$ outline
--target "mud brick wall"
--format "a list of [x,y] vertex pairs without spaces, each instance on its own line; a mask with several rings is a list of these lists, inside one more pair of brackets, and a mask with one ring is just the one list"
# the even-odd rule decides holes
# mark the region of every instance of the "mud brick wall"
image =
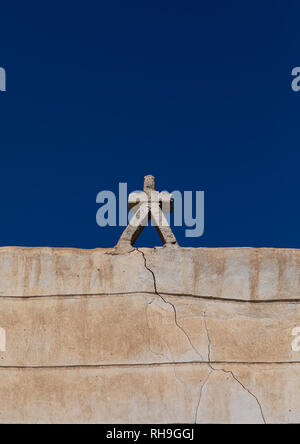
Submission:
[[5,351],[0,351],[0,423],[291,423],[300,422],[300,352],[292,349],[293,329],[300,325],[300,250],[237,248],[191,248],[169,247],[149,249],[133,249],[130,253],[118,254],[112,249],[91,250],[5,247],[0,249],[0,326],[6,333]]

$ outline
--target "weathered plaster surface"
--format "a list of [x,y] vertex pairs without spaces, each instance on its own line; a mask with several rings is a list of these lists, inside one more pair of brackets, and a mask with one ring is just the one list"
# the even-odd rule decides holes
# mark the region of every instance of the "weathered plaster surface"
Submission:
[[0,248],[0,327],[6,329],[6,351],[0,353],[0,422],[47,423],[124,423],[208,423],[245,423],[300,422],[300,352],[292,350],[292,330],[300,324],[300,250],[255,249],[249,248],[197,249],[171,247],[133,250],[122,254],[113,249],[90,250],[10,247]]

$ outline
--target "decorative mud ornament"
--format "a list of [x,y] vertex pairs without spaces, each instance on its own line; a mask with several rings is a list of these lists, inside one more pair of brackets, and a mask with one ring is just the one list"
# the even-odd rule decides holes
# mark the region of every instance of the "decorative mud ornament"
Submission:
[[144,191],[131,193],[128,199],[129,205],[129,209],[134,213],[128,225],[122,234],[116,246],[117,249],[124,249],[131,248],[134,244],[144,228],[150,220],[157,230],[163,244],[167,246],[172,245],[178,245],[175,237],[165,216],[165,214],[173,211],[173,203],[172,194],[165,191],[161,192],[156,191],[155,178],[151,175],[144,176]]

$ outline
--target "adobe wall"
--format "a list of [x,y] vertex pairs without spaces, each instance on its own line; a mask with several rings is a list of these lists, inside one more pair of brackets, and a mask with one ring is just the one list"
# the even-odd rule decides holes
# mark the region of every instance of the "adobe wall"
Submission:
[[172,246],[150,249],[145,248],[121,254],[112,249],[93,250],[8,247],[0,248],[0,327],[6,331],[6,351],[0,351],[0,423],[212,423],[291,423],[300,422],[300,351],[292,350],[293,329],[300,325],[300,250],[237,248],[183,248]]

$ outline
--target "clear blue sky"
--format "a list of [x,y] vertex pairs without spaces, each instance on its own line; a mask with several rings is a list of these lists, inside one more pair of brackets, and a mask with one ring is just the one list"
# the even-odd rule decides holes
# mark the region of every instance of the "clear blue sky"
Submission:
[[[96,193],[105,189],[116,191],[119,182],[128,182],[129,191],[141,188],[144,174],[155,174],[159,190],[205,190],[205,234],[199,238],[184,238],[184,229],[176,228],[175,234],[183,246],[237,246],[300,247],[300,205],[299,144],[300,94],[291,90],[291,69],[300,65],[300,3],[295,0],[279,1],[148,1],[34,2],[2,2],[0,14],[0,65],[7,70],[7,92],[0,93],[1,157],[0,192],[1,202],[0,245],[59,246],[88,248],[114,246],[123,228],[99,228],[96,224]],[[139,245],[152,245],[155,240],[149,230],[143,233]]]

